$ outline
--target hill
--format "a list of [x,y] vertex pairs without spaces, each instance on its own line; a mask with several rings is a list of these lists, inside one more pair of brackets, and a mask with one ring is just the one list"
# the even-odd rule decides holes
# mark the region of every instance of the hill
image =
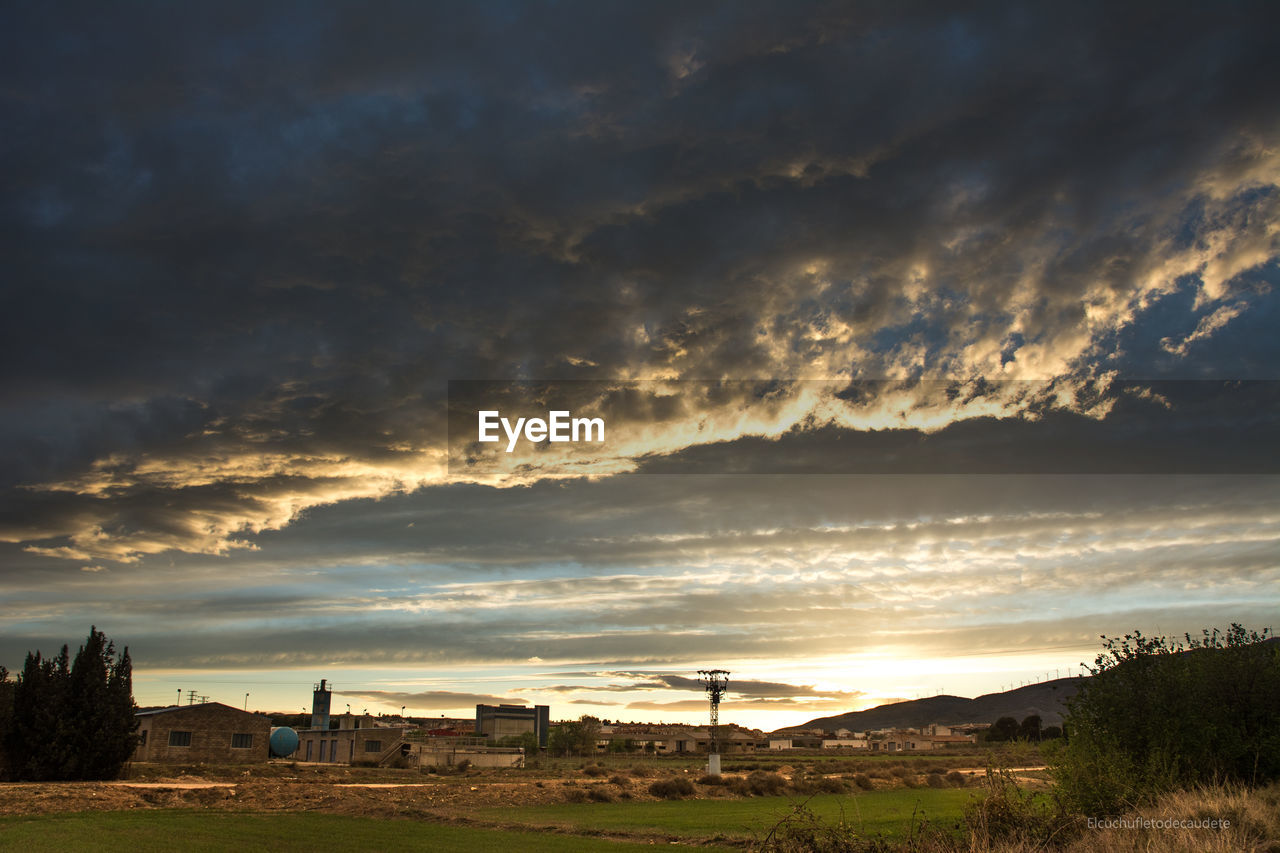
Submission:
[[932,723],[951,725],[966,723],[992,723],[1000,717],[1009,716],[1020,721],[1029,715],[1039,714],[1043,725],[1060,725],[1065,712],[1065,701],[1076,692],[1079,678],[1063,678],[1017,688],[1006,692],[987,694],[974,698],[943,695],[879,706],[870,709],[815,719],[781,731],[815,728],[831,730],[842,728],[858,731],[892,728],[920,727]]

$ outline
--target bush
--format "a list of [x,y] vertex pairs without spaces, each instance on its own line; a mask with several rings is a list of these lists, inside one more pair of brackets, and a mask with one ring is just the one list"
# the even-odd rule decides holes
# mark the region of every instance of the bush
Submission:
[[978,850],[988,850],[1001,843],[1025,846],[1042,850],[1052,839],[1065,837],[1066,831],[1075,823],[1064,811],[1060,802],[1049,803],[1034,793],[1020,788],[1007,770],[988,770],[983,785],[987,791],[986,796],[972,801],[966,809],[964,822],[970,837],[970,848]]
[[747,787],[751,794],[764,796],[769,795],[776,795],[782,792],[786,782],[783,777],[776,773],[756,770],[750,773],[746,780]]
[[719,774],[703,774],[697,781],[697,784],[708,786],[725,786],[727,783],[724,777]]
[[1104,648],[1076,696],[1069,702],[1065,745],[1056,740],[1048,757],[1059,787],[1071,807],[1090,815],[1112,814],[1148,802],[1159,793],[1178,788],[1222,782],[1255,785],[1280,780],[1280,648],[1264,633],[1249,632],[1236,623],[1225,633],[1204,631],[1201,638],[1186,637],[1186,644],[1134,634],[1104,640]]
[[603,765],[591,765],[583,768],[582,773],[587,776],[595,778],[606,776],[608,771]]
[[595,802],[613,802],[615,798],[605,785],[601,784],[597,784],[589,787],[586,792],[589,799]]
[[626,787],[631,784],[631,780],[627,777],[620,775],[614,775],[609,778],[609,782],[620,787]]
[[864,790],[874,790],[875,786],[871,778],[866,773],[858,773],[853,776],[853,781],[856,786]]
[[824,793],[843,793],[848,789],[843,781],[837,778],[824,776],[817,779],[812,782],[812,786],[817,792]]
[[665,799],[680,799],[694,794],[695,790],[693,785],[689,780],[682,777],[673,777],[653,782],[649,787],[649,792],[653,795]]
[[967,781],[966,776],[958,771],[953,770],[946,774],[945,779],[954,787],[964,787]]
[[589,801],[589,795],[587,791],[581,788],[575,787],[564,790],[565,801],[572,803],[583,803]]
[[926,784],[932,788],[945,788],[949,787],[946,779],[941,775],[937,773],[930,773],[926,778]]

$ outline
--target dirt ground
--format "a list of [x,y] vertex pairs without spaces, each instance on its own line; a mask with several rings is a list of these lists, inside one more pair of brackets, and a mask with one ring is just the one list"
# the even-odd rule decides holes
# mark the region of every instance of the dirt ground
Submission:
[[[415,771],[271,761],[262,765],[233,767],[132,765],[125,780],[114,782],[0,783],[0,815],[159,808],[204,808],[264,812],[317,811],[349,815],[456,820],[479,808],[582,802],[593,788],[610,800],[654,801],[647,787],[654,779],[679,776],[695,781],[701,770],[677,766],[575,770],[474,770],[458,775],[439,776]],[[726,788],[697,785],[697,797],[732,797]],[[875,787],[895,787],[905,784],[900,778],[876,779]],[[772,768],[786,779],[791,778],[795,768],[785,765]]]

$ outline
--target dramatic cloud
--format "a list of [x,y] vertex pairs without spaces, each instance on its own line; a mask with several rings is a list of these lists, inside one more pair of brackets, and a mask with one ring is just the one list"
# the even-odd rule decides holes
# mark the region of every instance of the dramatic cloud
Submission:
[[[568,6],[515,6],[506,13],[412,4],[366,20],[355,6],[295,12],[245,7],[224,17],[89,12],[74,22],[29,8],[8,27],[6,247],[12,274],[4,338],[7,502],[0,537],[52,558],[130,562],[173,550],[217,555],[249,547],[313,507],[383,496],[477,475],[446,466],[443,423],[447,379],[825,379],[833,385],[783,389],[770,401],[693,395],[671,416],[620,431],[607,456],[581,470],[601,476],[692,445],[824,424],[938,426],[973,416],[1013,417],[1046,404],[1077,408],[1079,383],[1124,372],[1273,378],[1276,347],[1261,336],[1246,354],[1218,342],[1274,311],[1280,164],[1267,5],[1179,11],[1151,19],[1103,5],[1030,15],[997,8],[910,16],[782,6],[723,11],[620,9],[584,17]],[[920,377],[1057,380],[1050,393],[920,409],[912,393],[854,404],[831,396],[848,380]]]

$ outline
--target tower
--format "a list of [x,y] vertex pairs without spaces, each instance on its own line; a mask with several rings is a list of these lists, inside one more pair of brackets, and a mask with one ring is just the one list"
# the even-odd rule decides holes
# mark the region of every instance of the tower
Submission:
[[721,698],[727,691],[728,678],[729,672],[724,670],[699,670],[698,672],[710,700],[710,752],[708,766],[708,773],[712,775],[720,775],[720,761],[718,735],[718,708]]
[[326,687],[326,679],[322,679],[320,683],[314,686],[313,697],[313,707],[311,725],[312,729],[328,730],[330,725],[331,687]]

